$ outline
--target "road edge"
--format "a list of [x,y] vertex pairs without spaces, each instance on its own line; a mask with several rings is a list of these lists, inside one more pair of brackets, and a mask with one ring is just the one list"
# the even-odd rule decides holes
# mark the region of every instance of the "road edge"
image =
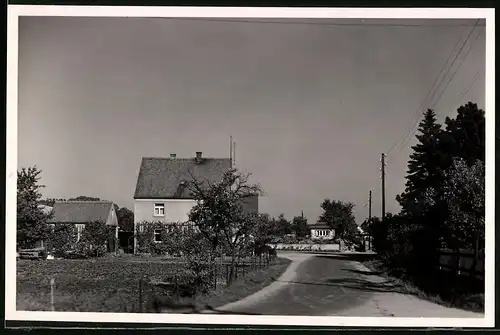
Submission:
[[[293,257],[293,254],[288,254],[284,253],[279,255],[279,257],[286,258],[292,261],[281,276],[260,290],[240,300],[216,308],[216,311],[221,311],[225,312],[251,305],[258,302],[267,297],[277,292],[286,286],[288,282],[293,281],[296,275],[296,270],[302,263],[311,258],[315,255],[306,255],[302,254],[300,258]],[[204,311],[201,313],[214,313],[211,311]]]

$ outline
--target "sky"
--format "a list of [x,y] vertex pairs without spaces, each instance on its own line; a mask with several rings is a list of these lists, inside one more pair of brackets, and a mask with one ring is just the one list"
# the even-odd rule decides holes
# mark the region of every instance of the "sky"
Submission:
[[[36,165],[42,171],[43,197],[67,198],[85,195],[114,201],[121,207],[133,208],[133,194],[142,157],[168,157],[171,152],[180,157],[193,157],[198,150],[208,157],[229,157],[229,137],[236,142],[236,168],[252,173],[251,182],[259,183],[265,192],[259,203],[260,211],[276,216],[283,212],[290,219],[302,212],[314,224],[321,212],[320,204],[325,198],[353,202],[358,224],[368,216],[368,192],[373,188],[372,215],[381,216],[380,156],[396,144],[402,143],[389,152],[386,170],[386,211],[395,213],[401,210],[394,197],[404,190],[406,167],[412,144],[415,117],[433,105],[440,121],[455,114],[460,105],[472,100],[484,109],[485,93],[485,32],[484,21],[472,30],[475,20],[352,20],[343,19],[257,22],[154,18],[30,17],[21,17],[19,27],[18,168]],[[427,95],[446,61],[450,64],[464,41],[464,47],[451,70],[442,72],[443,80]]]

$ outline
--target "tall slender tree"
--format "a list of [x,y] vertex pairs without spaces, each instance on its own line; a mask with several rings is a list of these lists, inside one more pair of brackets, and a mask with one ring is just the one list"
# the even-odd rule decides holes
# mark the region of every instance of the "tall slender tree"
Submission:
[[422,206],[425,199],[425,195],[428,189],[441,182],[443,174],[442,163],[443,157],[439,150],[439,143],[442,132],[441,125],[436,122],[436,115],[433,110],[429,109],[424,113],[424,117],[419,126],[417,137],[418,143],[412,146],[413,153],[411,153],[407,171],[405,191],[396,198],[402,207],[403,213],[409,215],[420,215],[422,212]]

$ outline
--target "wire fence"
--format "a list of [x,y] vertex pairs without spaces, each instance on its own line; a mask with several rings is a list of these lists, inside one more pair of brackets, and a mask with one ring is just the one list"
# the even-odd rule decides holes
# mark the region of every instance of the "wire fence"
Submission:
[[136,312],[140,313],[153,312],[159,312],[163,310],[192,310],[196,309],[192,302],[193,297],[197,296],[201,291],[200,287],[205,287],[211,290],[216,290],[217,288],[230,286],[233,282],[246,276],[256,271],[266,269],[276,264],[277,257],[267,254],[239,259],[233,264],[226,259],[218,259],[213,265],[208,268],[208,276],[203,276],[204,282],[194,283],[181,275],[175,275],[167,277],[162,281],[151,281],[150,278],[143,277],[138,280],[138,293],[137,308]]

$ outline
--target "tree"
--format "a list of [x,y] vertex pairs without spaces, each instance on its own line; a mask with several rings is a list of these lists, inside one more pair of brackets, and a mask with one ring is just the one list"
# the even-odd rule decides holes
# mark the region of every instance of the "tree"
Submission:
[[446,150],[449,152],[448,167],[452,167],[454,157],[458,157],[463,158],[468,165],[473,165],[478,160],[485,162],[485,114],[484,110],[478,108],[477,104],[470,102],[462,106],[457,109],[457,115],[455,119],[447,117],[445,121],[446,129],[442,137],[443,145],[446,145]]
[[34,167],[24,168],[17,172],[17,243],[20,248],[31,248],[35,246],[37,242],[43,241],[47,238],[49,231],[47,223],[49,216],[44,213],[39,206],[42,195],[40,190],[45,186],[39,184],[41,171],[35,165]]
[[280,214],[276,220],[276,224],[278,232],[279,237],[284,237],[285,235],[290,234],[293,232],[292,226],[290,221],[288,221],[283,213],[281,214]]
[[461,158],[454,158],[452,169],[447,174],[447,179],[443,186],[444,195],[449,211],[449,215],[446,224],[447,231],[449,232],[447,240],[452,248],[460,248],[477,250],[480,244],[484,245],[485,217],[485,167],[484,162],[477,160],[473,165],[469,166],[466,160]]
[[208,180],[198,180],[191,174],[192,180],[188,183],[188,187],[193,197],[197,202],[189,212],[189,220],[194,223],[200,232],[211,245],[211,249],[212,259],[215,259],[217,248],[222,245],[226,246],[231,257],[230,270],[230,277],[233,278],[235,265],[239,250],[244,249],[244,242],[248,241],[248,236],[251,235],[258,221],[258,215],[244,211],[243,204],[247,198],[262,193],[259,186],[248,182],[249,174],[244,175],[240,173],[235,169],[231,169],[224,173],[220,181],[211,184]]
[[424,118],[419,125],[419,132],[416,136],[418,143],[412,147],[413,152],[410,156],[406,179],[406,187],[404,192],[396,198],[402,207],[403,213],[410,215],[423,215],[421,205],[428,188],[439,184],[442,180],[443,157],[439,151],[439,141],[442,134],[441,125],[437,124],[435,112],[429,108],[424,114]]
[[255,246],[256,245],[260,246],[272,242],[272,237],[275,230],[274,222],[267,213],[260,213],[256,221],[256,225],[253,232]]
[[133,232],[134,230],[134,212],[125,207],[121,207],[123,208],[120,208],[116,211],[118,220],[118,224],[121,231],[129,232]]
[[328,225],[335,230],[335,234],[342,239],[344,239],[351,236],[352,227],[356,226],[355,218],[353,212],[354,204],[349,202],[336,201],[336,200],[325,199],[322,203],[321,207],[323,211],[319,218],[319,222],[323,223]]
[[79,196],[77,197],[68,199],[68,201],[99,201],[102,199],[95,197],[83,196]]
[[293,218],[292,225],[293,231],[294,231],[297,238],[302,239],[306,237],[309,233],[309,228],[307,222],[307,218],[306,218],[302,216],[296,216]]
[[77,244],[77,248],[79,248],[80,252],[88,256],[102,256],[106,251],[108,242],[115,237],[112,229],[105,224],[106,223],[95,221],[97,222],[89,222],[85,224],[85,228],[83,229],[80,241]]

